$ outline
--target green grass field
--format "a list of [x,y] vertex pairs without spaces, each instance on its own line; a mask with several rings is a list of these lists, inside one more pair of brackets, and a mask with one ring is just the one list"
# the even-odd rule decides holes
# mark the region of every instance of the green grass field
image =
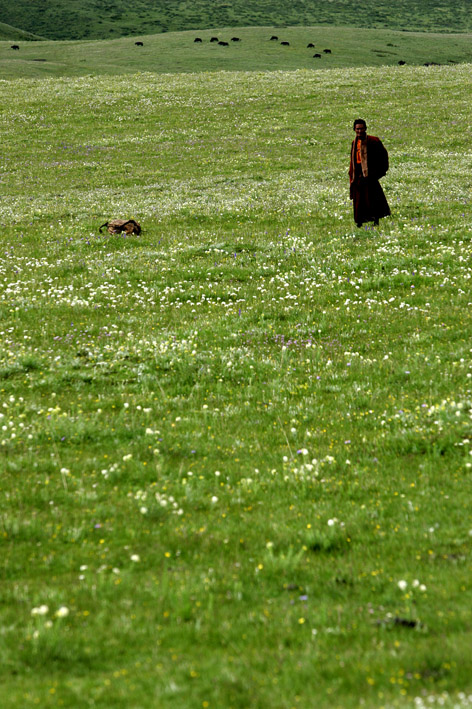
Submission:
[[[131,37],[105,41],[56,42],[19,42],[20,51],[11,51],[11,42],[0,42],[0,71],[4,79],[107,74],[130,74],[138,72],[169,73],[225,71],[280,71],[302,69],[364,68],[370,66],[397,66],[401,60],[410,65],[422,65],[427,62],[447,65],[472,61],[472,34],[434,34],[363,29],[355,30],[344,28],[318,26],[314,27],[289,27],[282,30],[275,27],[245,28],[220,28],[195,32],[179,32],[148,36]],[[214,36],[229,43],[227,48],[209,41]],[[143,47],[135,47],[135,41],[143,41]],[[241,42],[231,42],[231,37],[240,37]],[[281,46],[280,41],[289,41],[290,46]],[[272,35],[280,37],[278,41],[270,41]],[[331,49],[331,54],[324,54],[325,47]],[[202,38],[202,43],[194,43],[196,37]],[[321,53],[321,58],[314,58],[314,53]],[[308,48],[307,44],[314,44],[315,48]]]
[[[210,71],[209,47],[204,45],[206,73],[145,72],[115,76],[59,76],[0,81],[4,117],[1,160],[0,494],[1,498],[0,673],[3,707],[285,709],[472,707],[471,578],[472,373],[470,299],[471,191],[470,66],[390,66],[264,71]],[[391,169],[382,182],[393,213],[377,228],[354,228],[348,196],[347,173],[353,118],[362,115],[390,151]],[[135,217],[144,229],[138,238],[100,234],[97,227],[112,217]],[[95,75],[103,47],[57,44],[72,66],[74,56],[89,57]],[[18,53],[38,51],[52,63],[54,44],[45,41]],[[117,73],[119,41],[111,64],[103,73]]]
[[276,25],[282,27],[293,25],[307,26],[320,24],[433,32],[472,32],[472,7],[468,0],[363,0],[355,2],[351,0],[297,0],[289,4],[280,0],[260,0],[253,2],[242,0],[209,3],[204,0],[194,0],[190,3],[179,0],[92,0],[42,0],[36,3],[25,0],[0,0],[0,16],[4,22],[42,36],[55,40],[100,39],[114,37],[216,27]]

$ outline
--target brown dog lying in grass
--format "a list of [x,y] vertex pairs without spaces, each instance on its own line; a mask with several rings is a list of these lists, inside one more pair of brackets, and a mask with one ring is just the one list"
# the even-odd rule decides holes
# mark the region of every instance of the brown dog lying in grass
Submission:
[[120,219],[115,219],[107,222],[100,226],[99,229],[100,233],[102,233],[102,228],[106,227],[108,232],[111,234],[118,234],[124,231],[128,235],[135,234],[139,235],[141,232],[141,228],[140,224],[133,219],[126,220]]

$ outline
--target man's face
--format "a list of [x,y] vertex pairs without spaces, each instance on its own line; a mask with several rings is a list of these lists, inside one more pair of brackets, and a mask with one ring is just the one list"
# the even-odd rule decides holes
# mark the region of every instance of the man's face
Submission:
[[360,123],[356,123],[354,128],[356,135],[357,138],[364,139],[366,136],[366,127],[364,124]]

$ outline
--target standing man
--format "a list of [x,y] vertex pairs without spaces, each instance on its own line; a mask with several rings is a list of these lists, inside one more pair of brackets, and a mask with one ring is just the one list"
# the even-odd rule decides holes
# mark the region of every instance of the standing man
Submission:
[[390,215],[390,209],[379,181],[387,172],[389,165],[387,151],[378,137],[367,135],[366,130],[366,121],[362,119],[355,119],[353,127],[357,137],[352,143],[349,173],[350,183],[350,197],[353,201],[354,217],[357,227],[361,227],[366,222],[373,221],[374,225],[378,225],[380,218]]

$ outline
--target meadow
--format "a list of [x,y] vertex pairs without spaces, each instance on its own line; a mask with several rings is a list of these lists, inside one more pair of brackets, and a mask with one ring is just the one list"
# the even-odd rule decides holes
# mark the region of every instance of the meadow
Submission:
[[[472,430],[470,282],[471,194],[470,64],[452,66],[200,73],[1,80],[3,120],[1,160],[0,359],[1,624],[0,665],[3,707],[246,708],[471,707],[472,695],[470,559],[472,546],[470,510]],[[382,182],[393,213],[377,227],[354,228],[348,196],[347,172],[353,117],[364,116],[390,152],[391,169]],[[135,217],[144,227],[140,237],[100,235],[97,227],[112,217]]]
[[[399,60],[411,65],[430,63],[446,65],[472,62],[472,35],[467,33],[425,33],[322,26],[303,27],[216,27],[199,31],[173,32],[108,40],[19,42],[19,51],[11,51],[11,41],[0,41],[0,74],[4,79],[133,74],[140,72],[167,73],[186,73],[228,71],[284,71],[343,68],[359,71],[371,66],[398,66]],[[210,41],[214,36],[229,43],[226,47]],[[231,42],[231,37],[239,37],[240,42]],[[143,46],[136,46],[134,41],[143,41]],[[290,46],[282,46],[281,41],[288,41]],[[277,36],[279,41],[271,41],[271,36]],[[197,37],[201,39],[202,43],[194,43]],[[323,53],[326,48],[331,50],[330,54]],[[316,59],[313,54],[322,54]]]

